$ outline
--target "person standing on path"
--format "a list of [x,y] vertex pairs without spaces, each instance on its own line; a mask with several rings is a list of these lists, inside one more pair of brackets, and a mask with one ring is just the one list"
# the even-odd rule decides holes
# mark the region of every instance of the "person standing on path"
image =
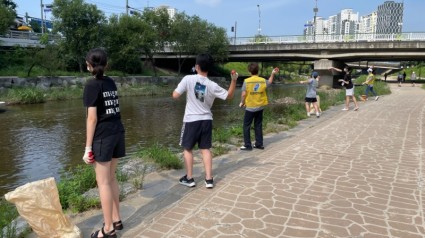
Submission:
[[319,109],[317,103],[317,97],[316,99],[317,93],[317,88],[319,83],[320,77],[318,73],[317,72],[313,72],[312,74],[312,78],[308,80],[298,82],[301,84],[308,84],[307,90],[305,98],[305,107],[307,112],[307,116],[310,117],[310,103],[312,103],[314,108],[315,108],[316,113],[316,117],[319,118],[320,114]]
[[353,101],[355,106],[354,111],[357,111],[359,108],[354,93],[354,84],[352,83],[351,70],[348,66],[345,66],[343,70],[341,70],[337,68],[332,67],[329,69],[334,70],[335,70],[339,72],[344,72],[344,78],[339,80],[346,89],[346,96],[345,107],[341,110],[345,111],[348,111],[349,109],[350,97],[351,97]]
[[403,84],[405,82],[406,78],[407,75],[405,71],[403,71]]
[[413,71],[411,75],[411,79],[412,87],[416,86],[415,85],[416,75],[417,74]]
[[367,70],[369,74],[368,75],[367,79],[364,83],[363,81],[363,85],[366,85],[365,93],[366,97],[366,101],[370,90],[372,93],[375,97],[375,101],[379,99],[379,97],[376,92],[375,92],[373,88],[374,84],[375,78],[374,74],[372,73],[372,69],[368,68],[370,69]]
[[206,188],[214,188],[212,169],[212,154],[210,150],[212,146],[212,126],[213,116],[211,110],[215,98],[226,100],[232,99],[235,91],[238,74],[236,73],[231,74],[231,82],[228,90],[224,89],[208,78],[208,73],[213,65],[213,58],[208,54],[201,54],[197,56],[195,68],[198,73],[195,75],[188,75],[183,78],[172,94],[173,99],[178,99],[182,94],[186,92],[186,105],[183,120],[183,126],[181,132],[180,144],[183,148],[184,159],[185,161],[186,175],[180,178],[179,183],[186,186],[191,187],[196,186],[193,176],[193,147],[197,144],[202,154],[205,171],[205,182]]
[[399,72],[397,76],[398,87],[401,87],[403,79],[403,76],[401,72]]
[[[263,140],[263,130],[262,126],[264,107],[268,105],[268,101],[266,89],[273,83],[274,75],[278,72],[278,68],[273,69],[271,74],[268,80],[258,76],[259,68],[258,63],[250,63],[248,66],[248,70],[252,76],[244,80],[242,87],[241,100],[239,107],[245,107],[243,126],[244,145],[239,148],[242,150],[252,150],[253,147],[259,149],[264,149]],[[250,129],[253,122],[254,122],[254,126],[255,140],[254,146],[252,146]]]
[[117,238],[116,230],[121,230],[123,227],[120,216],[119,201],[119,189],[116,177],[116,170],[118,163],[118,158],[125,157],[125,133],[121,118],[116,84],[111,78],[104,75],[104,72],[107,65],[107,54],[103,49],[97,48],[89,51],[86,58],[87,70],[95,77],[86,83],[84,90],[83,101],[84,105],[87,109],[86,128],[86,145],[83,160],[88,164],[94,164],[94,166],[104,220],[104,226],[99,230],[91,234],[91,238],[102,237]]

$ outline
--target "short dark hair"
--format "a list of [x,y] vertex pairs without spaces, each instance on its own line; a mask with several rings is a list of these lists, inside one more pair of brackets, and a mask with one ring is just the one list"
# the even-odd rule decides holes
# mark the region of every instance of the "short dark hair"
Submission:
[[258,75],[259,70],[259,66],[258,63],[252,62],[248,64],[248,71],[253,75]]
[[351,67],[347,66],[343,67],[346,69],[349,74],[351,71]]
[[214,61],[211,55],[206,53],[202,53],[204,54],[199,54],[196,58],[196,64],[200,67],[201,71],[205,72],[209,72],[211,69],[214,63]]
[[89,51],[86,57],[86,61],[93,67],[92,75],[93,75],[98,79],[102,79],[107,65],[107,55],[106,51],[100,48],[96,48]]

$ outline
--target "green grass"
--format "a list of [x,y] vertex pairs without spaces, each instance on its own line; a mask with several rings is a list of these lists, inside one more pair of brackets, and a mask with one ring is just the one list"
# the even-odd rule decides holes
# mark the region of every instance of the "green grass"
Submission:
[[16,226],[16,222],[13,222],[19,215],[15,206],[8,202],[3,198],[0,198],[0,238],[16,238],[17,236]]
[[155,163],[161,167],[159,168],[166,169],[179,169],[183,168],[183,164],[181,160],[179,159],[177,155],[167,148],[166,148],[158,143],[156,143],[151,146],[147,148],[141,149],[140,149],[136,152],[136,156],[143,159],[147,161],[151,161]]
[[[95,172],[93,166],[84,165],[80,165],[76,167],[67,171],[62,172],[60,180],[58,184],[58,188],[60,201],[63,209],[68,209],[74,212],[81,212],[92,208],[96,208],[100,206],[100,200],[97,198],[87,198],[82,195],[87,191],[97,186]],[[120,183],[128,180],[127,176],[121,173],[117,173],[117,178]]]
[[5,95],[4,99],[6,100],[7,98],[7,103],[12,104],[29,104],[42,103],[46,101],[45,96],[43,90],[35,88],[36,87],[17,87],[9,89],[8,89],[6,94]]

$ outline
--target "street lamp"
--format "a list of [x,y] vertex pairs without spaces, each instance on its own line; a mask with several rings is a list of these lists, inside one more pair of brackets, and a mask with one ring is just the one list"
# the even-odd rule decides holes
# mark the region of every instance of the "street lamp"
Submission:
[[261,5],[257,4],[259,19],[258,34],[259,35],[261,35],[261,15],[260,6]]

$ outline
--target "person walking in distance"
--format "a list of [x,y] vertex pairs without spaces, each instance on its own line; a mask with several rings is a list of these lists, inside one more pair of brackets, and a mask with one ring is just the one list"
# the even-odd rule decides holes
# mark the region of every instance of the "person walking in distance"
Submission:
[[[252,150],[253,147],[259,149],[264,149],[263,140],[263,129],[262,127],[264,106],[268,105],[268,101],[266,89],[273,83],[274,75],[278,72],[278,68],[273,69],[271,74],[268,80],[258,76],[259,68],[258,63],[249,63],[248,67],[251,77],[245,79],[242,88],[240,107],[245,107],[243,126],[244,145],[239,148],[242,150]],[[250,130],[253,122],[254,122],[254,126],[255,140],[254,146],[252,147]]]
[[305,98],[305,105],[307,113],[307,116],[310,117],[310,103],[312,103],[314,108],[315,108],[316,113],[316,117],[319,118],[320,114],[317,103],[317,97],[316,99],[317,93],[317,89],[320,78],[320,77],[317,72],[313,72],[312,74],[312,78],[308,80],[298,82],[301,84],[308,84],[307,90]]
[[379,97],[376,92],[375,92],[373,87],[374,85],[375,77],[373,73],[372,74],[372,69],[368,69],[368,76],[365,82],[363,82],[363,85],[366,85],[365,93],[366,97],[366,101],[367,100],[369,93],[370,90],[375,97],[375,101],[379,99]]
[[398,86],[401,87],[403,79],[403,76],[401,72],[399,72],[397,78]]
[[188,75],[184,77],[173,92],[172,97],[177,100],[183,93],[186,93],[186,104],[181,133],[180,144],[183,148],[184,159],[185,163],[186,175],[180,178],[179,183],[186,186],[191,187],[196,186],[193,176],[193,147],[197,144],[201,152],[205,171],[205,182],[206,188],[213,188],[214,184],[212,170],[212,154],[210,150],[212,146],[212,128],[213,116],[211,110],[215,98],[226,100],[232,99],[235,91],[236,81],[238,77],[237,73],[231,73],[231,82],[228,90],[224,89],[208,78],[208,73],[213,65],[213,58],[208,54],[201,54],[196,57],[196,63],[195,68],[198,74],[192,75]]
[[410,78],[411,79],[412,87],[415,87],[416,73],[413,71]]
[[341,110],[346,111],[350,110],[349,109],[350,98],[352,98],[353,101],[355,106],[354,111],[356,111],[359,109],[356,98],[355,99],[354,92],[354,85],[352,81],[351,71],[350,67],[346,66],[345,66],[343,70],[337,68],[331,67],[330,70],[335,70],[339,72],[343,72],[343,79],[341,79],[339,80],[346,89],[346,96],[345,107]]
[[86,128],[86,145],[83,160],[88,164],[93,164],[94,166],[101,204],[103,214],[104,224],[102,228],[91,234],[91,238],[101,237],[112,238],[117,238],[116,230],[120,230],[124,228],[120,218],[119,199],[119,188],[115,173],[118,163],[118,158],[125,157],[125,143],[124,128],[121,119],[119,103],[116,84],[110,77],[103,75],[107,64],[107,54],[103,49],[97,48],[89,51],[86,58],[87,69],[94,77],[85,84],[83,99],[84,105],[87,109]]

